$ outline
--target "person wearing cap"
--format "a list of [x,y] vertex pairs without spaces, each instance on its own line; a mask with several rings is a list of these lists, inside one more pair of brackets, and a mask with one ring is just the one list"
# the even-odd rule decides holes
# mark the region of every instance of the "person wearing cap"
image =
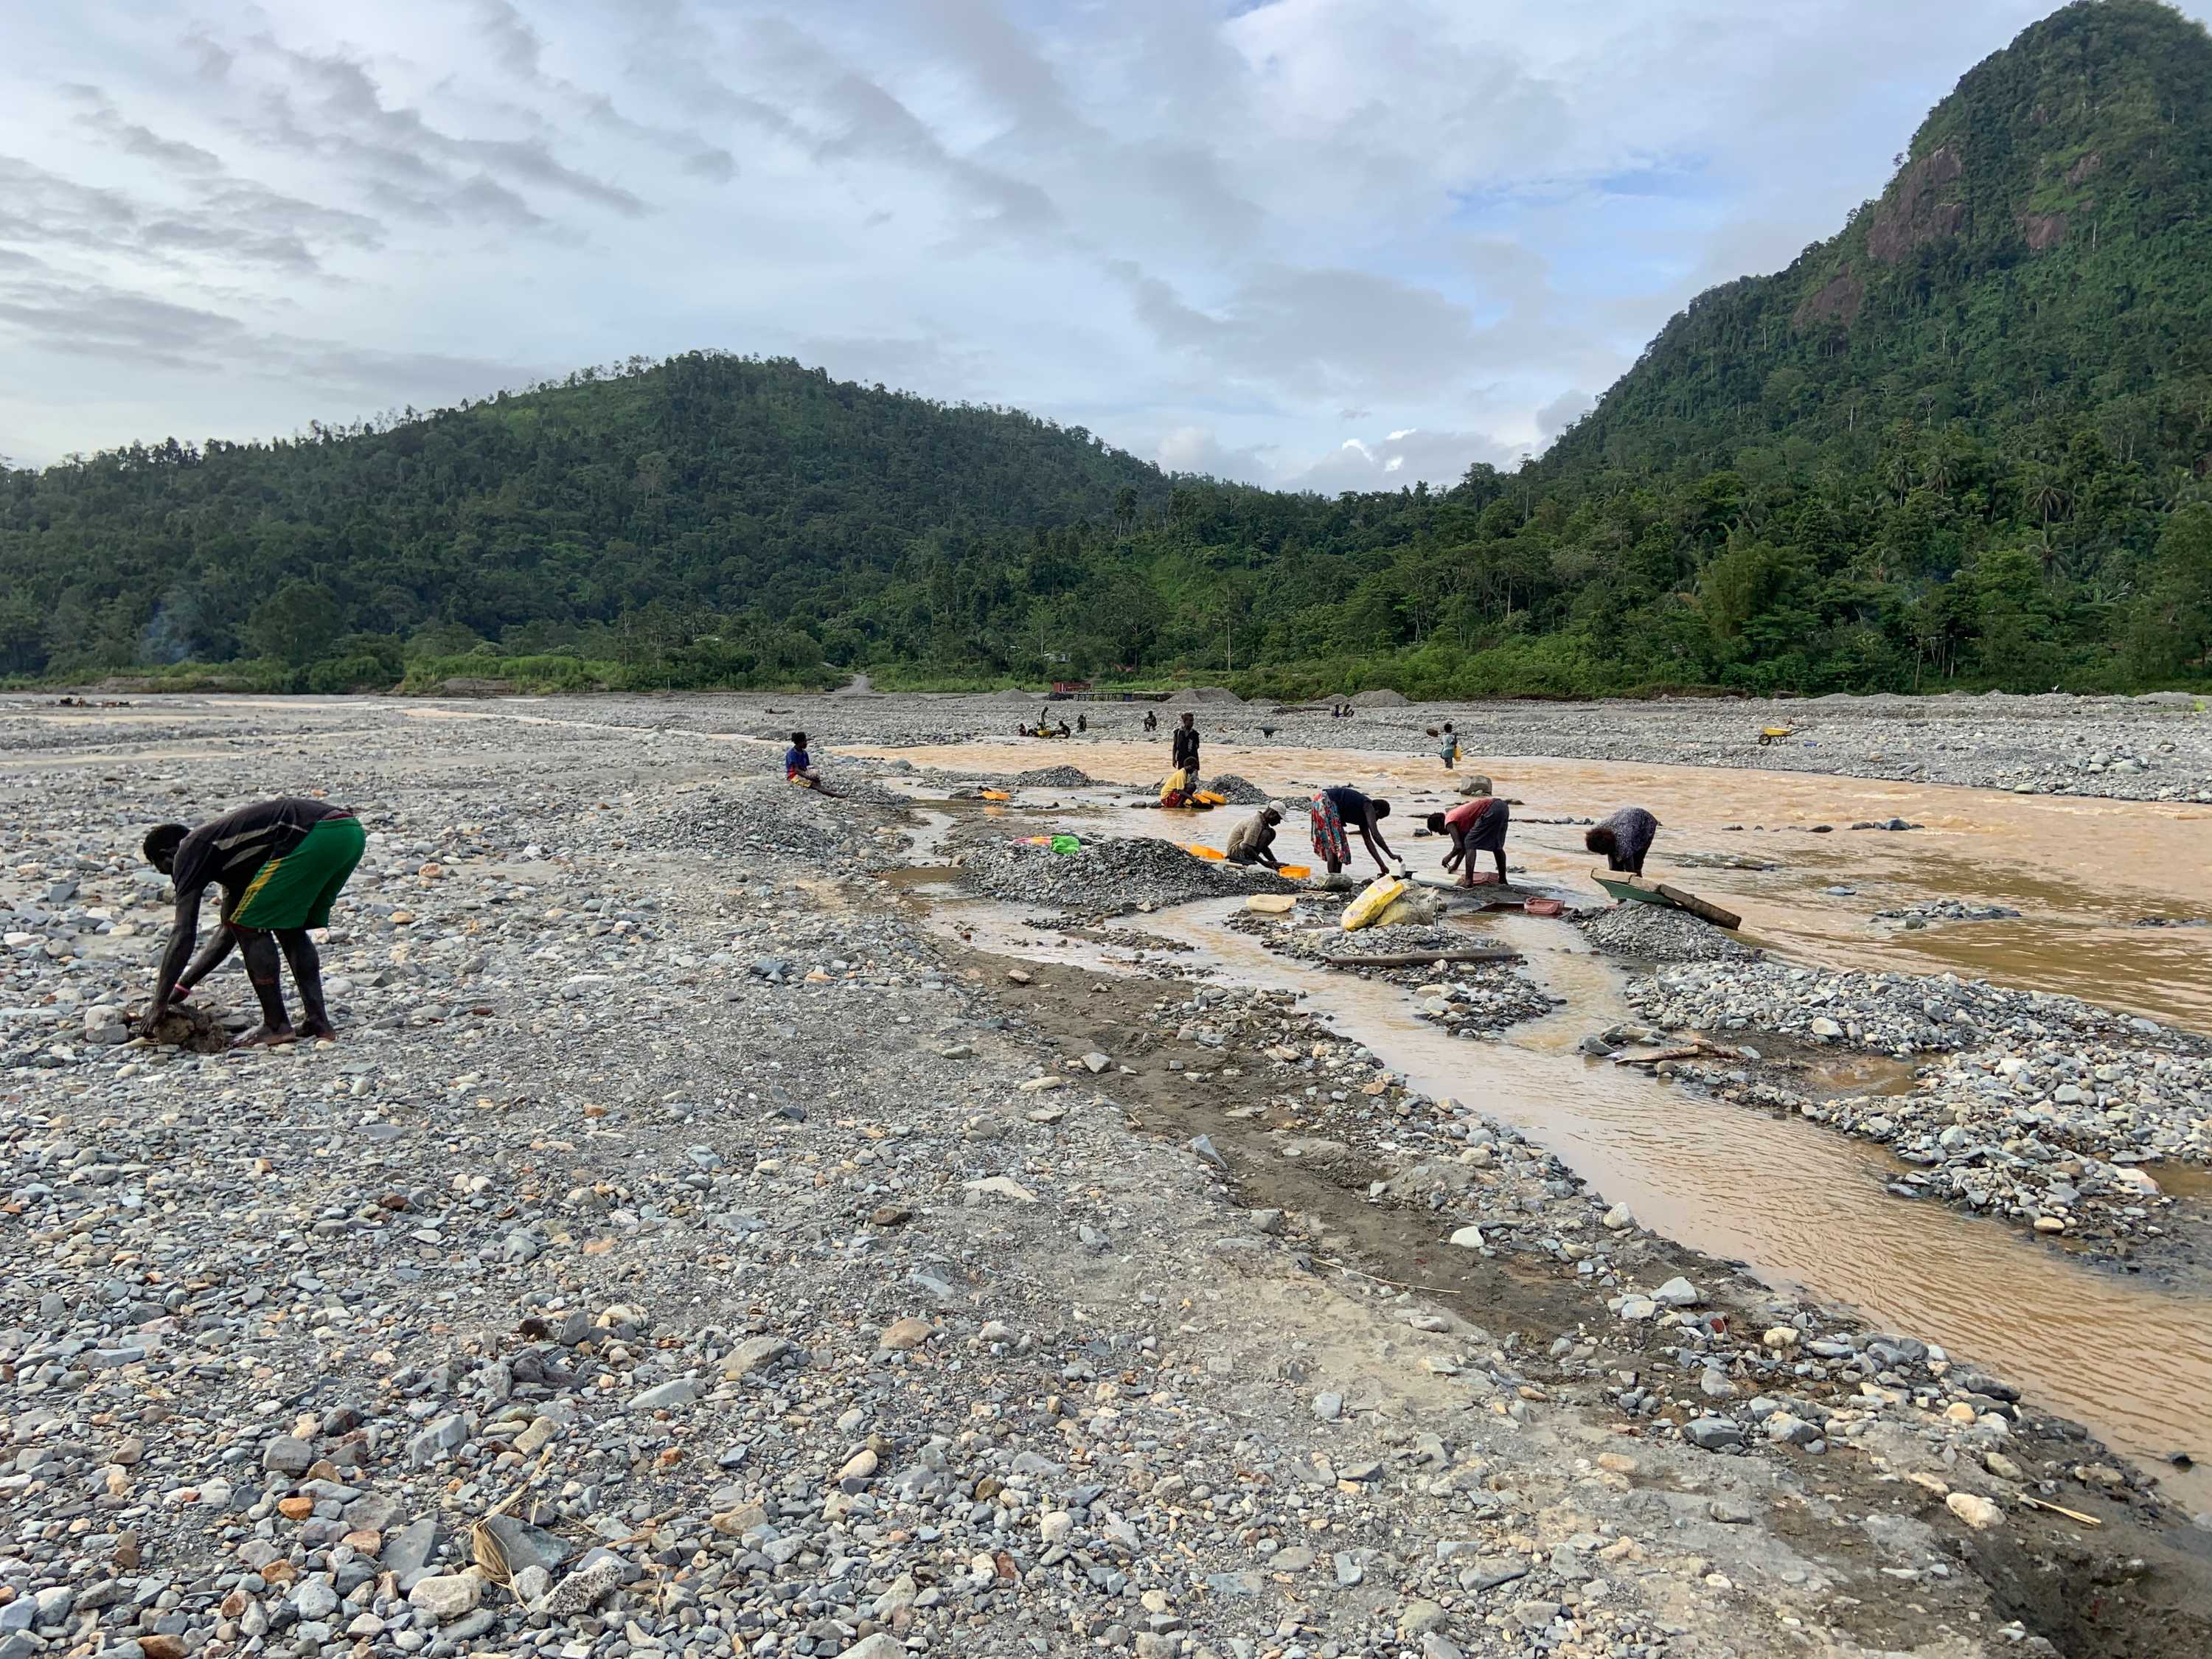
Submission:
[[1272,803],[1238,826],[1228,836],[1225,851],[1226,862],[1242,866],[1258,866],[1273,870],[1281,868],[1279,860],[1271,849],[1283,815]]

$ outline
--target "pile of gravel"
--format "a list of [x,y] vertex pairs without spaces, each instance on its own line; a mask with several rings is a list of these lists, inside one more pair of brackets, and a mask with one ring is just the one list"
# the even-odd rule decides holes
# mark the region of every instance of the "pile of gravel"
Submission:
[[1377,689],[1358,693],[1346,700],[1351,706],[1362,708],[1400,708],[1411,706],[1409,698],[1394,690]]
[[1024,787],[1073,788],[1096,787],[1099,782],[1073,765],[1062,764],[1028,770],[1016,775],[1012,781],[1015,786]]
[[[1401,967],[1350,969],[1364,978],[1390,982],[1414,994],[1418,1016],[1456,1035],[1471,1037],[1491,1036],[1521,1021],[1547,1017],[1559,1004],[1534,983],[1516,962],[1441,962],[1431,959]],[[1492,943],[1478,933],[1441,924],[1408,924],[1374,927],[1346,933],[1340,927],[1314,927],[1310,907],[1302,907],[1301,915],[1288,919],[1246,915],[1231,918],[1229,927],[1260,938],[1270,951],[1308,963],[1322,963],[1341,957],[1447,953]]]
[[1147,903],[1158,907],[1208,898],[1289,890],[1288,884],[1267,871],[1200,860],[1168,842],[1148,838],[1090,841],[1077,854],[1061,854],[1024,843],[985,843],[969,852],[959,875],[963,884],[984,895],[1091,915],[1115,913]]
[[903,805],[880,786],[863,778],[836,775],[830,787],[844,793],[836,799],[791,786],[780,777],[695,788],[639,805],[627,830],[630,845],[672,853],[705,854],[742,867],[750,860],[769,855],[806,859],[823,865],[877,866],[889,856],[874,833],[887,819],[879,808]]
[[1803,1036],[1854,1048],[1904,1055],[1971,1051],[2000,1042],[2017,1052],[2041,1044],[2116,1042],[2136,1052],[2204,1053],[2204,1039],[2166,1030],[2152,1020],[2095,1006],[2069,996],[2011,989],[1948,974],[1934,976],[1817,969],[1763,961],[1674,966],[1630,988],[1629,999],[1646,1018],[1668,1027],[1717,1032],[1763,1031]]
[[1748,960],[1758,954],[1727,933],[1688,913],[1644,903],[1623,902],[1577,919],[1588,939],[1601,951],[1646,962],[1672,963]]
[[1205,790],[1222,795],[1229,804],[1237,805],[1264,805],[1273,799],[1267,791],[1238,775],[1231,774],[1204,778],[1202,787]]

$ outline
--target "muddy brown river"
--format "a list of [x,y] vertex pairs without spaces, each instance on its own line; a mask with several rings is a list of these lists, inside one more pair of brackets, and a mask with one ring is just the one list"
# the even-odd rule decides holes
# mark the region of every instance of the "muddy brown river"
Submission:
[[[1529,972],[1567,1006],[1491,1043],[1457,1039],[1419,1019],[1401,989],[1322,971],[1267,952],[1256,939],[1217,925],[1233,903],[1180,908],[1172,933],[1226,981],[1302,992],[1316,1012],[1427,1093],[1451,1097],[1525,1131],[1656,1231],[1985,1364],[2157,1471],[2169,1492],[2196,1510],[2212,1506],[2212,1474],[2166,1466],[2170,1453],[2212,1454],[2212,1299],[2082,1265],[2001,1224],[1884,1191],[1897,1166],[1881,1149],[1808,1123],[1761,1115],[1572,1052],[1581,1036],[1627,1017],[1620,969],[1557,924],[1508,915],[1469,921],[1528,954]],[[1647,805],[1666,825],[1648,868],[1743,913],[1747,939],[1797,961],[1922,973],[1948,971],[2081,997],[2192,1029],[2212,1030],[2212,929],[2132,927],[2142,916],[2212,917],[2211,810],[1753,772],[1498,758],[1466,762],[1519,804],[1509,854],[1536,874],[1591,893],[1580,826],[1527,822]],[[1208,771],[1239,774],[1286,796],[1341,781],[1391,796],[1402,818],[1442,805],[1452,787],[1433,757],[1208,746]],[[1164,762],[1164,744],[1035,742],[873,751],[925,766],[1002,773],[1063,763],[1118,784],[1150,785]],[[1024,927],[1018,908],[947,898],[934,920],[1004,951],[1127,971],[1127,954]],[[1219,843],[1237,811],[1170,822],[1090,792],[1024,790],[1021,803],[1063,799],[1091,833],[1147,833]],[[1871,921],[1872,912],[1944,896],[2020,909],[2018,921],[1940,924],[1910,933]],[[1674,863],[1684,853],[1726,854],[1775,866],[1753,870]],[[1908,832],[1849,831],[1850,823],[1897,816],[1925,827]],[[1434,842],[1393,843],[1419,867],[1437,857]],[[2185,1195],[2212,1185],[2202,1171],[2174,1171]]]

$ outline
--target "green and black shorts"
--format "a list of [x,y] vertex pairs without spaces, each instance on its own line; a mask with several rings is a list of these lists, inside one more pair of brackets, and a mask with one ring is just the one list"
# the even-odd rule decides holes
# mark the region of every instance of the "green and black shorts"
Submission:
[[366,846],[365,832],[357,817],[331,817],[317,822],[292,851],[268,860],[252,878],[227,920],[233,927],[276,931],[327,927],[332,904],[362,858]]

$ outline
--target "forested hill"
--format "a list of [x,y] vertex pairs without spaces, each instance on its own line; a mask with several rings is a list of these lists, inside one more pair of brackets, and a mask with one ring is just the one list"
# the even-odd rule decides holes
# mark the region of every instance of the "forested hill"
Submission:
[[355,654],[381,653],[428,627],[450,636],[551,646],[625,619],[665,640],[712,615],[772,619],[725,668],[818,669],[824,653],[810,629],[871,599],[923,537],[955,547],[979,534],[1131,519],[1164,503],[1169,484],[1159,471],[1091,437],[1012,410],[946,404],[835,380],[796,363],[697,352],[655,365],[638,363],[439,411],[264,444],[142,445],[34,472],[0,473],[0,669],[270,655],[311,662],[349,634]]
[[2212,36],[2154,0],[2099,0],[2065,7],[1970,71],[1919,128],[1886,191],[1778,276],[1746,278],[1706,293],[1659,335],[1634,368],[1547,457],[1547,476],[1578,479],[1601,469],[1665,472],[1729,466],[1747,448],[1781,444],[1872,446],[1906,422],[1921,434],[1963,428],[2043,465],[2054,440],[2096,440],[2122,462],[2148,454],[2160,465],[2200,465],[2212,450],[2204,393],[2212,348]]
[[470,677],[537,685],[822,684],[864,666],[882,684],[1188,675],[1297,695],[1390,684],[1414,695],[1599,694],[1671,687],[1796,692],[1995,687],[2108,690],[2212,683],[2212,37],[2154,0],[2077,0],[1971,70],[1923,125],[1884,191],[1781,274],[1732,283],[1697,300],[1547,456],[1512,475],[1476,466],[1456,486],[1317,499],[1167,476],[1077,429],[837,382],[793,363],[700,354],[276,446],[137,448],[0,478],[0,673],[80,677],[192,659],[257,684],[334,690]]

